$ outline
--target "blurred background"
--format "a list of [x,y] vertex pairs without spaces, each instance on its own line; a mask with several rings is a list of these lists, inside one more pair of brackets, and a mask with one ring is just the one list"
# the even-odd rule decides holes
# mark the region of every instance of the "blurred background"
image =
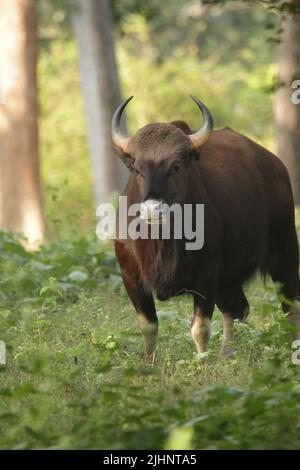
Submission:
[[0,0],[0,228],[24,233],[33,245],[38,240],[52,240],[73,226],[82,235],[95,229],[95,207],[101,202],[109,200],[114,192],[122,190],[128,175],[113,151],[110,136],[110,122],[113,111],[123,98],[133,94],[135,98],[126,111],[127,129],[132,133],[147,122],[185,119],[194,129],[199,127],[199,113],[189,98],[192,93],[205,102],[214,116],[216,128],[228,126],[248,136],[279,155],[289,168],[296,203],[300,203],[300,106],[291,102],[293,80],[300,79],[300,43],[299,0],[285,2],[277,1],[119,0]]
[[[277,300],[277,289],[267,280],[264,289],[260,278],[245,287],[251,302],[250,322],[235,325],[237,354],[228,362],[218,361],[222,332],[221,314],[216,310],[213,321],[209,356],[195,355],[190,330],[192,298],[181,296],[164,303],[156,302],[160,333],[157,365],[149,368],[142,359],[142,338],[136,327],[133,309],[124,288],[112,246],[96,238],[96,206],[113,198],[116,191],[122,191],[128,175],[112,148],[110,129],[111,115],[124,97],[136,95],[126,111],[125,125],[131,134],[148,122],[185,119],[194,130],[201,125],[200,115],[189,95],[194,94],[206,103],[214,117],[216,128],[228,126],[248,136],[280,156],[290,173],[296,203],[300,204],[300,103],[300,0],[273,1],[122,0],[0,0],[0,344],[6,348],[6,364],[0,364],[0,449],[300,449],[299,432],[300,368],[290,359],[300,351],[291,349],[291,327]],[[30,241],[26,244],[16,232],[24,233]],[[300,236],[300,216],[296,227]]]

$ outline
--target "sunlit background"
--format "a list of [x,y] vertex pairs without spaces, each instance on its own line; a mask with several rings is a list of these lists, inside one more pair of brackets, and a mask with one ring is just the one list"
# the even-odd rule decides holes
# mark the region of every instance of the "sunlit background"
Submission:
[[[111,90],[113,78],[109,76],[106,85],[100,83],[103,105],[109,108],[103,135],[109,140],[109,118],[120,98],[135,94],[135,99],[127,110],[127,125],[131,134],[148,122],[184,119],[195,129],[200,125],[198,112],[188,96],[193,93],[205,102],[213,114],[216,128],[228,126],[247,135],[273,151],[277,150],[277,137],[273,111],[278,69],[278,40],[280,17],[276,9],[265,8],[264,2],[206,2],[182,0],[149,1],[117,0],[104,3],[112,32],[108,49],[102,37],[107,56],[112,58],[115,50],[117,69],[117,92]],[[83,234],[95,228],[95,207],[99,199],[97,192],[109,199],[112,188],[121,191],[127,176],[126,170],[117,169],[123,174],[101,191],[108,170],[104,167],[106,148],[102,143],[98,128],[104,126],[95,114],[98,101],[95,96],[95,110],[90,112],[90,102],[83,90],[89,88],[93,75],[97,78],[97,67],[102,60],[92,57],[101,54],[93,42],[85,42],[88,32],[88,13],[79,10],[91,2],[59,0],[26,1],[29,16],[36,15],[36,45],[38,53],[37,67],[39,120],[39,150],[36,155],[40,162],[43,209],[42,222],[36,222],[27,214],[27,236],[34,238],[32,231],[42,232],[45,226],[44,238],[49,240],[68,229],[71,222]],[[7,32],[2,32],[1,55],[13,54],[15,30],[11,26]],[[9,88],[8,80],[14,80],[17,89],[17,75],[10,74],[2,65],[1,74],[2,92]],[[8,104],[0,108],[1,133],[11,132],[6,130],[5,113],[13,99],[10,95]],[[3,13],[15,3],[2,0],[1,5]],[[22,229],[22,224],[8,223],[8,229]],[[103,164],[103,174],[95,172],[95,160],[98,166]],[[20,1],[14,16],[21,21]],[[16,101],[15,113],[20,112],[21,103]],[[109,152],[106,162],[118,157]],[[108,92],[106,103],[103,91],[104,86]],[[4,31],[6,15],[1,15]],[[89,28],[98,30],[95,22]],[[91,160],[93,145],[96,153]],[[19,55],[23,47],[19,42]],[[8,197],[14,198],[15,190]],[[91,62],[84,61],[91,56]]]

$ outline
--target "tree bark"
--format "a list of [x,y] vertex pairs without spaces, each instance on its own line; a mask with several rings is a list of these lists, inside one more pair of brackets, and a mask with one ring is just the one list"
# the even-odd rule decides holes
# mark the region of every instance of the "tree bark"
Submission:
[[296,204],[300,204],[300,104],[292,103],[292,96],[293,90],[292,85],[293,81],[300,78],[300,18],[290,16],[283,20],[282,29],[281,41],[279,45],[278,64],[279,74],[279,87],[276,98],[275,109],[275,115],[278,133],[278,155],[285,164],[289,172],[291,180],[295,202]]
[[110,8],[108,0],[73,0],[73,24],[79,50],[79,64],[84,97],[93,172],[95,200],[97,205],[108,200],[113,191],[122,189],[126,181],[126,171],[113,151],[110,128],[113,111],[121,101],[121,97],[115,55]]
[[42,203],[39,173],[38,146],[38,130],[37,119],[38,115],[37,98],[37,77],[36,73],[37,57],[37,24],[35,0],[0,0],[0,73],[2,89],[2,100],[4,104],[0,105],[0,208],[0,227],[25,234],[31,245],[41,241],[43,237],[43,228]]

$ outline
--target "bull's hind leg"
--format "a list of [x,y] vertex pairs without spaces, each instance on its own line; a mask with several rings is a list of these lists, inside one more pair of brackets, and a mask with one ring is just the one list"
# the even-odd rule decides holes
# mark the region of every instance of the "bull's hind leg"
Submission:
[[283,295],[282,306],[283,311],[287,314],[291,323],[295,328],[295,332],[293,336],[296,339],[300,338],[300,283],[298,269],[299,262],[298,245],[295,230],[291,230],[288,237],[283,240],[277,240],[276,245],[277,249],[273,249],[270,256],[269,267],[269,271],[274,282],[279,284],[281,288],[280,293]]
[[[156,342],[158,333],[158,321],[153,297],[151,293],[142,282],[137,265],[135,267],[131,257],[130,265],[126,263],[126,248],[120,244],[116,244],[116,251],[118,259],[122,268],[122,275],[124,284],[128,294],[136,310],[138,323],[141,331],[143,335],[146,359],[153,365],[155,361]],[[126,269],[128,265],[132,269]]]
[[237,319],[241,321],[245,321],[249,313],[249,305],[242,288],[237,288],[224,293],[217,303],[218,307],[222,313],[223,319],[223,339],[221,348],[220,353],[220,357],[223,359],[230,357],[234,354],[234,349],[233,344],[234,338],[233,331],[234,319]]

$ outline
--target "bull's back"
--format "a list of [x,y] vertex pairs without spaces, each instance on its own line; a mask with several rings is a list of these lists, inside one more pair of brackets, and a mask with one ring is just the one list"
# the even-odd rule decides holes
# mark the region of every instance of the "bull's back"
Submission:
[[274,155],[259,145],[247,138],[229,129],[214,132],[209,142],[203,147],[200,158],[192,178],[201,178],[209,202],[215,208],[217,220],[222,227],[222,256],[224,260],[224,277],[229,280],[236,275],[245,278],[250,277],[254,270],[265,265],[273,234],[284,227],[290,230],[294,230],[294,212],[293,201],[289,179],[287,171],[281,161]]

